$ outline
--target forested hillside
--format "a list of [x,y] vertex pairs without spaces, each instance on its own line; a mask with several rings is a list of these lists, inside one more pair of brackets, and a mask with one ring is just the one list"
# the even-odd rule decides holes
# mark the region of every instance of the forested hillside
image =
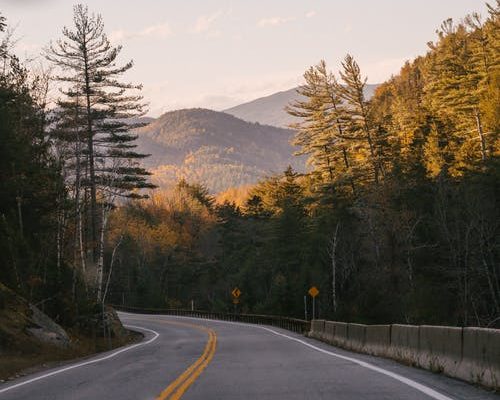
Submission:
[[[228,114],[202,109],[172,111],[144,126],[146,109],[140,85],[126,80],[133,61],[121,62],[121,46],[114,46],[106,35],[102,18],[82,5],[74,6],[74,19],[42,53],[48,68],[37,68],[16,58],[4,16],[0,21],[0,282],[42,309],[62,325],[86,334],[105,331],[106,303],[153,307],[186,307],[232,312],[231,290],[237,285],[243,293],[235,311],[304,317],[304,296],[313,284],[321,290],[316,303],[319,316],[345,321],[500,326],[500,0],[496,0],[483,19],[474,13],[459,22],[445,21],[425,54],[407,62],[395,76],[378,86],[371,97],[361,68],[350,54],[333,70],[322,61],[306,70],[297,97],[289,100],[285,110],[294,121],[293,130],[246,122]],[[162,188],[155,188],[148,169],[152,169]],[[57,93],[51,103],[48,93]]]
[[138,138],[138,148],[144,153],[152,155],[143,162],[153,173],[153,180],[163,187],[170,186],[180,179],[204,184],[214,193],[236,186],[257,182],[261,177],[278,172],[291,165],[303,172],[305,168],[304,158],[293,157],[293,153],[296,149],[290,143],[294,131],[259,124],[245,122],[228,114],[205,109],[186,109],[166,113],[147,125],[137,130]]
[[311,173],[298,173],[291,168],[254,186],[240,208],[228,199],[218,205],[203,186],[181,182],[171,190],[118,209],[112,214],[108,258],[115,254],[116,266],[111,285],[113,302],[139,306],[188,307],[192,299],[198,309],[233,310],[230,292],[235,285],[243,291],[238,311],[303,316],[303,297],[312,284],[320,289],[317,306],[320,316],[342,320],[377,323],[386,322],[499,326],[500,308],[500,160],[499,124],[500,108],[500,4],[498,0],[484,20],[474,14],[457,23],[445,20],[427,53],[403,65],[400,73],[378,87],[370,101],[364,96],[365,80],[357,62],[348,54],[334,76],[323,61],[305,71],[301,100],[290,103],[287,112],[297,117],[295,143],[309,159]]
[[[25,329],[22,325],[15,326],[15,322],[29,321],[29,315],[21,315],[28,307],[18,310],[6,310],[8,304],[30,302],[80,338],[75,347],[81,346],[83,335],[91,342],[89,352],[98,342],[96,336],[110,335],[114,315],[106,311],[108,264],[104,259],[107,224],[111,211],[120,200],[144,198],[142,190],[156,187],[147,181],[149,174],[139,163],[146,156],[135,150],[135,137],[130,131],[144,114],[144,105],[139,92],[140,86],[123,81],[123,75],[133,66],[132,62],[119,63],[118,58],[122,48],[111,45],[104,31],[104,24],[99,14],[92,14],[84,5],[75,5],[72,25],[62,30],[62,38],[51,43],[43,53],[48,66],[35,68],[28,62],[23,62],[14,54],[15,42],[4,16],[0,15],[0,263],[0,282],[15,291],[15,295],[5,288],[0,295],[0,319],[14,322],[0,334],[0,353],[14,353],[16,358],[25,352],[41,352],[42,348],[17,348],[14,332]],[[49,108],[51,89],[59,96]],[[27,360],[37,358],[37,354],[28,353]],[[106,341],[106,349],[113,343]]]

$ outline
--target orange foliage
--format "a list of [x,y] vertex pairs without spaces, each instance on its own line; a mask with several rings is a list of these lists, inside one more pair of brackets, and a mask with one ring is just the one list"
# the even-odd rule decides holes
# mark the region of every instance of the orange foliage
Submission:
[[219,193],[215,196],[215,200],[217,204],[224,204],[225,202],[234,203],[236,206],[241,207],[243,206],[248,198],[251,191],[256,185],[246,184],[248,185],[244,185],[236,187],[232,187],[224,191]]
[[185,190],[176,187],[168,190],[156,191],[151,198],[127,204],[114,211],[110,220],[110,227],[108,235],[108,241],[111,246],[117,243],[122,236],[131,240],[140,253],[147,259],[159,254],[169,253],[177,249],[192,250],[198,245],[198,239],[216,224],[216,219],[208,208],[193,197],[188,195]]

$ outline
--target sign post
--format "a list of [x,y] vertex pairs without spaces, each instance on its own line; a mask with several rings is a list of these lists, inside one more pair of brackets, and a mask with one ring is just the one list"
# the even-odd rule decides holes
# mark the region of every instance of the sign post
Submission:
[[242,293],[240,289],[237,287],[236,287],[232,290],[231,294],[233,298],[234,309],[234,313],[236,313],[236,308],[240,301],[239,298],[240,297]]
[[314,286],[312,286],[309,290],[308,292],[310,296],[311,296],[313,301],[312,304],[312,318],[314,321],[315,317],[315,299],[318,294],[319,294],[319,290]]
[[305,318],[306,322],[308,320],[307,309],[307,297],[308,296],[304,295],[304,310]]

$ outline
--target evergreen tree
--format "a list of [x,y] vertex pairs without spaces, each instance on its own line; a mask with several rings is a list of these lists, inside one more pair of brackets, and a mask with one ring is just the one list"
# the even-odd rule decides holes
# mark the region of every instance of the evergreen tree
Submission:
[[391,168],[402,173],[412,173],[421,170],[422,163],[426,161],[423,152],[425,142],[430,130],[430,113],[423,104],[424,93],[423,88],[425,83],[422,70],[423,57],[418,57],[412,63],[408,62],[401,68],[400,73],[378,87],[371,102],[375,125],[381,126],[388,138],[388,148],[386,149],[389,153]]
[[[356,164],[355,168],[358,179],[367,180],[372,179],[368,176],[372,175],[375,183],[379,182],[383,175],[384,171],[382,156],[383,143],[380,136],[380,132],[374,124],[369,102],[366,101],[364,94],[364,89],[367,79],[362,77],[359,66],[352,56],[347,54],[342,63],[342,68],[339,72],[341,78],[341,82],[336,82],[334,86],[338,97],[345,103],[346,116],[344,122],[346,135],[344,136],[352,141],[350,146],[355,154]],[[371,170],[370,175],[364,172]]]
[[310,154],[309,163],[314,167],[314,171],[320,183],[326,187],[327,191],[345,187],[349,182],[353,191],[355,190],[350,167],[349,155],[343,125],[346,111],[336,90],[336,78],[328,71],[325,62],[321,61],[318,65],[310,68],[304,73],[305,84],[298,89],[298,93],[303,96],[306,100],[298,100],[288,106],[286,110],[290,115],[300,118],[300,121],[291,125],[297,132],[293,142],[302,149],[297,154]]
[[[61,321],[65,323],[72,318],[64,307],[67,271],[66,265],[57,246],[60,233],[57,211],[66,200],[66,196],[59,167],[53,155],[45,121],[45,110],[39,105],[45,102],[37,95],[44,91],[45,80],[35,75],[12,53],[8,33],[0,40],[2,44],[0,79],[0,265],[0,281],[24,296],[34,304],[44,299],[52,299],[41,306],[46,313],[52,316],[58,315]],[[5,19],[0,18],[0,31],[4,30]]]
[[[147,181],[148,172],[139,165],[137,161],[147,156],[134,151],[136,135],[129,133],[133,128],[138,127],[137,118],[145,114],[141,96],[133,93],[142,86],[122,82],[118,79],[134,65],[131,61],[121,66],[117,66],[117,58],[121,50],[121,46],[113,47],[104,32],[104,25],[100,15],[90,14],[86,6],[76,5],[74,9],[74,28],[63,28],[63,38],[50,45],[46,57],[62,70],[55,78],[64,84],[61,90],[66,97],[59,102],[60,118],[58,137],[70,143],[75,173],[73,184],[76,197],[82,196],[89,203],[88,222],[89,239],[87,245],[92,250],[93,262],[97,262],[97,297],[101,297],[103,269],[103,243],[107,217],[111,206],[117,197],[144,197],[136,190],[155,187]],[[98,200],[102,210],[98,213]],[[87,146],[82,148],[83,140]],[[86,189],[82,194],[80,188]]]
[[[451,161],[452,173],[459,173],[460,169],[473,166],[477,160],[485,161],[492,150],[493,132],[484,123],[484,103],[488,104],[493,100],[494,92],[491,85],[499,61],[498,51],[494,50],[494,35],[486,31],[483,23],[477,13],[467,17],[464,23],[455,25],[451,19],[444,22],[438,32],[438,41],[430,44],[431,52],[428,63],[427,83],[425,87],[427,104],[439,120],[453,128],[446,140],[446,149]],[[440,134],[443,138],[447,136]]]

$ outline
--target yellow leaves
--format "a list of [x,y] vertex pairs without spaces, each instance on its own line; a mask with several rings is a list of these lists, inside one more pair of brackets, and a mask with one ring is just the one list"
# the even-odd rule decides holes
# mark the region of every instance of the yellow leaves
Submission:
[[253,185],[244,185],[236,187],[232,187],[218,194],[215,199],[217,204],[224,204],[225,202],[232,203],[239,207],[243,207],[248,197]]
[[195,164],[196,160],[194,153],[190,153],[185,157],[184,161],[185,165],[190,165]]
[[438,176],[441,172],[445,164],[445,160],[443,156],[443,152],[439,145],[439,141],[438,132],[434,128],[427,138],[427,140],[424,146],[424,163],[427,173],[430,177],[434,177]]
[[164,248],[173,247],[179,244],[179,235],[168,226],[164,223],[161,224],[153,228],[150,233],[152,238],[152,242],[154,243],[155,247],[159,249]]
[[490,135],[494,135],[490,140],[496,152],[500,151],[498,144],[498,138],[500,131],[500,67],[498,67],[492,74],[490,83],[482,96],[480,103],[480,108],[483,113],[483,119],[485,124],[489,129]]
[[108,241],[114,244],[122,234],[127,241],[126,246],[132,246],[131,251],[138,251],[147,260],[157,256],[168,255],[179,249],[193,249],[197,244],[201,236],[214,226],[216,219],[208,208],[187,192],[187,187],[178,187],[169,190],[157,191],[152,194],[151,198],[137,202],[128,204],[114,211],[111,217]]

